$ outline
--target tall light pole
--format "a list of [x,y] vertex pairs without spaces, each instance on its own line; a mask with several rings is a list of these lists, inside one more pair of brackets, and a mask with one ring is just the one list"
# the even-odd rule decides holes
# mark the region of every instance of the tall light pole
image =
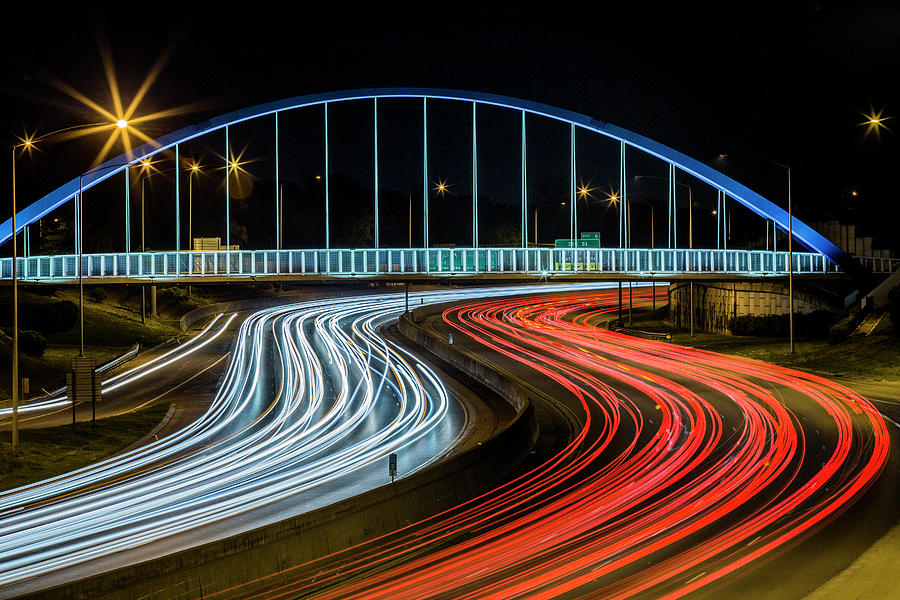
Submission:
[[279,183],[278,208],[279,216],[277,226],[277,250],[281,250],[283,245],[283,192],[284,182]]
[[[192,227],[192,186],[194,175],[200,172],[200,165],[193,161],[190,166],[189,177],[189,208],[188,231],[188,246],[190,251],[194,250],[193,246]],[[190,254],[190,263],[188,266],[189,274],[193,274],[193,258]],[[192,287],[189,283],[188,290],[189,297],[192,295]]]
[[[692,187],[688,184],[682,182],[674,181],[675,185],[682,186],[688,190],[689,200],[689,248],[692,248],[692,233],[693,229],[692,212]],[[636,180],[643,179],[665,181],[669,181],[669,179],[664,177],[648,175],[636,175],[632,178]],[[651,229],[653,226],[653,205],[651,201]],[[651,246],[655,246],[654,242],[651,239]],[[672,226],[670,222],[670,227]]]
[[[635,175],[633,179],[649,179],[665,181],[683,186],[688,189],[689,221],[689,250],[693,250],[693,219],[692,215],[693,211],[692,190],[691,186],[682,182],[678,182],[672,179],[648,175]],[[694,305],[694,283],[692,278],[689,283],[689,295],[690,335],[692,338],[695,334]],[[651,231],[653,227],[653,221],[652,202],[651,205]],[[674,202],[674,186],[670,189]],[[673,225],[670,221],[669,226],[671,233]],[[673,237],[677,246],[677,235]],[[673,238],[670,234],[670,246]]]
[[12,450],[13,454],[18,454],[19,438],[18,405],[19,401],[18,362],[18,316],[17,281],[17,217],[16,194],[16,154],[19,148],[31,148],[33,142],[29,139],[19,144],[13,145],[11,149],[12,157],[12,269],[11,273],[13,285],[12,290],[13,315],[12,326],[12,385],[11,389],[12,395]]
[[193,250],[192,225],[192,184],[194,175],[200,172],[200,165],[196,163],[192,163],[190,167],[189,178],[189,213],[188,228],[189,238],[188,240],[190,249]]
[[[788,222],[788,249],[789,259],[788,272],[789,294],[789,351],[791,355],[795,352],[794,344],[794,320],[793,316],[794,308],[793,283],[793,257],[792,244],[793,240],[792,215],[791,167],[780,162],[764,157],[753,155],[745,155],[749,157],[776,165],[786,170],[787,174],[787,192]],[[731,153],[725,153],[718,156],[718,160],[725,160],[728,156],[737,156]]]
[[[537,246],[538,244],[538,212],[547,208],[551,208],[557,205],[555,202],[534,208],[534,245]],[[567,202],[560,202],[558,206],[566,206]]]
[[[102,165],[79,175],[79,187],[76,218],[76,226],[78,238],[77,251],[77,264],[79,288],[79,312],[80,334],[80,348],[79,357],[84,357],[84,303],[83,280],[83,180],[85,176],[113,168],[126,166],[130,163],[124,162],[114,164]],[[142,252],[144,251],[143,244],[143,186],[142,189]]]
[[[142,166],[140,182],[141,186],[141,217],[140,221],[141,225],[141,252],[143,255],[146,251],[145,244],[145,182],[147,177],[146,173],[151,164],[149,159],[141,162]],[[146,292],[145,287],[142,283],[141,288],[141,323],[146,324]]]
[[[19,143],[11,146],[12,168],[12,218],[11,222],[12,244],[12,264],[11,268],[13,304],[12,339],[12,450],[14,454],[18,453],[19,439],[18,407],[19,399],[18,339],[17,248],[17,208],[16,185],[16,154],[19,149],[32,150],[36,143],[58,134],[78,130],[92,128],[107,124],[92,123],[66,127],[42,135],[38,137],[28,136]],[[127,122],[123,120],[124,125],[117,123],[118,127],[123,128],[127,126]]]

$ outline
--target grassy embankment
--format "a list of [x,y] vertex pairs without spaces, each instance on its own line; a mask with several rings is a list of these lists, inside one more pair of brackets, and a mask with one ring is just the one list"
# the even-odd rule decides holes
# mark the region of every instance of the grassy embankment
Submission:
[[[136,412],[98,420],[94,429],[88,423],[79,423],[75,431],[69,426],[35,429],[25,429],[20,432],[20,453],[14,456],[11,452],[11,431],[0,431],[0,490],[9,489],[81,468],[113,455],[137,441],[158,425],[169,409],[168,403],[149,407]],[[177,318],[191,303],[179,302],[179,298],[164,303],[159,318],[141,323],[139,289],[118,288],[94,294],[87,288],[85,295],[85,354],[94,357],[98,365],[127,352],[137,341],[145,347],[151,347],[181,333]],[[41,357],[20,350],[20,375],[31,379],[31,396],[39,395],[42,390],[52,390],[65,385],[65,374],[80,349],[80,328],[77,322],[63,330],[44,334],[48,344]],[[27,303],[46,304],[67,300],[78,303],[77,289],[60,288],[55,290],[21,290],[19,297],[20,307]],[[0,399],[5,406],[9,405],[11,382],[11,340],[7,327],[0,336]]]
[[687,329],[678,329],[665,322],[665,308],[654,313],[648,309],[635,309],[631,328],[647,331],[672,333],[672,343],[728,354],[738,355],[774,364],[840,377],[848,377],[881,381],[900,381],[900,337],[895,336],[889,316],[885,316],[872,334],[868,336],[851,337],[834,345],[827,340],[827,331],[821,332],[821,337],[795,339],[795,353],[790,355],[788,340],[784,338],[756,336],[735,336],[695,331],[693,338]]
[[[137,342],[145,348],[155,346],[181,333],[177,318],[185,311],[200,303],[193,299],[186,301],[176,298],[161,303],[159,318],[141,323],[139,287],[127,288],[122,287],[100,293],[90,289],[85,290],[85,321],[84,325],[85,355],[94,357],[98,366],[126,352]],[[43,332],[48,345],[41,356],[30,354],[20,346],[20,375],[31,380],[31,395],[39,395],[42,389],[50,391],[65,384],[65,374],[70,367],[72,358],[78,354],[80,347],[80,328],[77,319],[62,331]],[[78,294],[76,288],[58,288],[54,290],[30,290],[26,288],[19,293],[20,310],[26,304],[50,304],[65,300],[78,304]],[[0,336],[0,398],[8,403],[10,394],[11,342],[8,325]]]
[[69,425],[38,429],[23,430],[20,435],[20,450],[18,455],[12,455],[10,447],[11,431],[0,431],[0,491],[10,489],[72,471],[112,456],[139,440],[159,424],[169,409],[170,404],[159,404],[135,412],[97,420],[94,428],[88,423],[79,423],[75,430]]

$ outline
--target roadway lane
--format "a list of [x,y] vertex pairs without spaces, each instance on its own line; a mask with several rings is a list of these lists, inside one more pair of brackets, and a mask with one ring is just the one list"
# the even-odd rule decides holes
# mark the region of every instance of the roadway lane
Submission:
[[[882,474],[889,462],[890,435],[881,415],[868,401],[845,387],[816,376],[753,361],[639,339],[595,328],[596,321],[614,310],[615,297],[609,291],[464,303],[447,310],[433,324],[438,336],[455,333],[454,344],[484,352],[486,362],[497,363],[581,418],[572,442],[512,482],[448,515],[422,522],[351,553],[341,553],[277,574],[278,581],[261,582],[211,598],[559,598],[799,597],[829,577],[847,557],[858,536],[834,536],[854,506],[866,507],[870,487],[884,493]],[[808,548],[818,540],[835,544],[833,554],[821,553],[813,560]],[[886,529],[896,518],[896,505],[872,527]],[[649,303],[648,291],[638,290],[635,301]],[[885,476],[896,481],[896,464],[891,464]]]
[[[199,416],[197,409],[211,402],[214,396],[216,383],[227,366],[226,359],[239,324],[250,313],[244,313],[225,324],[231,315],[215,317],[195,335],[178,343],[165,345],[140,353],[138,357],[102,374],[103,399],[95,406],[97,419],[133,411],[163,401],[178,401],[178,423],[187,423]],[[72,424],[72,408],[64,389],[47,397],[35,399],[20,407],[20,426],[23,430]],[[92,412],[90,402],[81,402],[76,407],[77,422],[90,421]],[[0,409],[0,429],[8,429],[11,425],[11,408]]]
[[[228,364],[212,403],[198,421],[169,436],[80,471],[0,495],[0,598],[16,596],[238,533],[317,508],[389,482],[385,465],[388,452],[401,453],[401,476],[407,476],[447,454],[473,424],[462,405],[450,397],[435,372],[378,333],[379,327],[396,318],[403,308],[402,293],[303,302],[256,311],[239,324]],[[446,300],[520,291],[458,291],[413,295],[413,302]]]

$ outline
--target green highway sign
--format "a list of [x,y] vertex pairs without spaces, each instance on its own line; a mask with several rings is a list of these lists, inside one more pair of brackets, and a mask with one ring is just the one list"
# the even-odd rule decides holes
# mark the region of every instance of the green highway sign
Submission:
[[[579,239],[575,241],[575,248],[600,248],[600,239]],[[555,248],[560,249],[571,248],[573,247],[571,239],[557,239],[555,242]]]

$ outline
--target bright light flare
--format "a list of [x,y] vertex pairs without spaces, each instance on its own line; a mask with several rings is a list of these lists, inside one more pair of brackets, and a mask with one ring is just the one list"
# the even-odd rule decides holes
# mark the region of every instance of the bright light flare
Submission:
[[105,41],[101,39],[98,44],[104,72],[113,106],[111,110],[106,108],[102,104],[55,77],[49,77],[49,83],[61,91],[90,109],[102,118],[104,122],[71,131],[60,137],[60,140],[78,138],[98,133],[108,133],[108,137],[90,166],[95,167],[104,161],[120,139],[128,160],[134,159],[132,153],[135,145],[132,135],[136,138],[137,145],[143,142],[158,146],[154,139],[135,125],[197,111],[207,103],[193,103],[136,116],[142,101],[172,56],[174,49],[171,45],[165,48],[150,70],[127,106],[123,103],[122,94],[119,87],[111,52]]
[[434,190],[443,197],[449,190],[450,186],[446,180],[440,180],[435,184]]
[[860,111],[860,113],[866,119],[857,125],[866,127],[863,138],[866,139],[872,134],[880,142],[881,131],[891,131],[884,122],[892,118],[891,116],[884,116],[884,109],[876,110],[871,107],[868,113]]
[[577,194],[579,198],[583,199],[590,198],[594,198],[592,193],[596,188],[590,187],[590,183],[586,184],[588,185],[582,184],[577,188]]

